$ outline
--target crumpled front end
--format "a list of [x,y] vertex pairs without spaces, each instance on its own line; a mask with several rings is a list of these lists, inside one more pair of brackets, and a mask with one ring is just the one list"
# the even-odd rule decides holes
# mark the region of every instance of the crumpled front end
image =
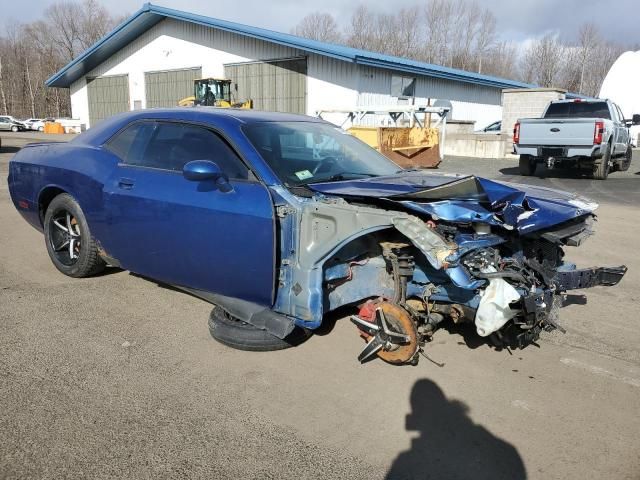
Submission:
[[[382,178],[314,185],[313,189],[327,196],[316,196],[310,203],[330,204],[339,200],[341,209],[359,209],[374,206],[378,214],[389,219],[388,224],[365,232],[356,225],[353,233],[318,264],[322,272],[323,292],[322,311],[327,312],[345,305],[358,306],[358,314],[351,317],[366,344],[358,359],[363,362],[376,357],[394,364],[415,363],[434,331],[447,323],[472,323],[479,336],[490,337],[494,345],[522,348],[538,340],[542,331],[560,329],[558,314],[564,291],[617,284],[626,272],[626,266],[579,269],[564,260],[564,248],[579,245],[591,234],[596,205],[578,196],[537,187],[522,187],[478,178],[441,175],[407,174],[398,179]],[[322,219],[312,225],[321,232]],[[320,217],[327,219],[332,215],[325,211]],[[340,224],[339,216],[330,221]]]
[[[581,269],[563,260],[565,246],[577,243],[591,229],[588,217],[576,223],[572,228],[552,229],[525,236],[468,225],[455,225],[429,220],[424,224],[451,249],[446,257],[433,255],[433,245],[424,242],[425,234],[400,229],[379,234],[376,241],[372,239],[352,249],[347,263],[342,263],[340,255],[328,262],[325,279],[330,307],[358,301],[350,292],[365,292],[373,280],[380,294],[359,304],[359,314],[351,317],[367,342],[359,360],[366,361],[376,355],[392,363],[415,363],[420,352],[436,330],[447,323],[472,323],[478,335],[491,338],[493,345],[512,348],[522,348],[538,340],[542,331],[564,330],[557,319],[564,292],[569,290],[616,285],[626,273],[626,267],[600,267]],[[412,318],[412,328],[402,327],[408,323],[402,316]],[[399,358],[393,353],[404,349],[405,355]],[[403,337],[394,337],[389,333],[397,333]],[[393,354],[393,362],[385,356]]]

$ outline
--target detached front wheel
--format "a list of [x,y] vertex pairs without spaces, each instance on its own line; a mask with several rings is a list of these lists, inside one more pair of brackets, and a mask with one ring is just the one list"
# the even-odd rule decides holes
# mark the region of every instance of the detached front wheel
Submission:
[[208,323],[211,336],[217,341],[225,345],[236,349],[248,351],[273,351],[285,349],[298,345],[307,339],[311,335],[310,331],[296,327],[293,332],[284,339],[280,339],[264,330],[258,328],[231,315],[220,307],[216,306],[211,312]]
[[105,268],[105,262],[99,257],[97,245],[91,234],[85,217],[80,207],[73,197],[67,194],[60,194],[53,199],[47,208],[44,221],[44,232],[47,251],[55,267],[64,274],[71,277],[80,278],[97,274]]

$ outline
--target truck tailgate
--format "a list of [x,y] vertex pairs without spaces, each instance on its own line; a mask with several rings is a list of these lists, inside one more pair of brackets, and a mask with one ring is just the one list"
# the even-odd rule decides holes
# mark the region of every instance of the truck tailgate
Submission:
[[589,146],[593,145],[595,123],[596,119],[527,119],[520,122],[520,145],[551,146]]

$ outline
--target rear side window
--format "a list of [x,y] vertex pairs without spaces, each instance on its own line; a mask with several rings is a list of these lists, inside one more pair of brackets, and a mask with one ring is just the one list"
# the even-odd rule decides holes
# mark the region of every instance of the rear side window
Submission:
[[107,148],[113,153],[126,162],[130,151],[137,136],[144,124],[140,123],[137,123],[130,126],[118,134],[107,143]]
[[596,118],[611,119],[609,109],[606,102],[563,102],[561,103],[554,103],[550,104],[545,114],[544,118]]
[[199,126],[177,123],[150,121],[152,122],[141,122],[131,125],[108,142],[107,148],[129,165],[175,171],[181,171],[186,163],[193,160],[209,160],[215,162],[229,178],[240,179],[248,179],[248,170],[233,150],[224,139],[214,132]]

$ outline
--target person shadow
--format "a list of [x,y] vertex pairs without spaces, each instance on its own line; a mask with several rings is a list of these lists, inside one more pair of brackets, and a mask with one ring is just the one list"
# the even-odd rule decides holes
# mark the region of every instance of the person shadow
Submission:
[[432,380],[422,379],[414,385],[411,395],[411,405],[412,411],[406,418],[406,430],[419,432],[419,436],[412,440],[411,448],[397,457],[386,474],[385,480],[431,479],[442,480],[472,479],[476,480],[487,479],[495,480],[504,479],[515,480],[526,479],[526,472],[524,464],[516,448],[507,442],[495,436],[482,426],[474,423],[468,416],[469,408],[461,401],[447,399],[441,389]]

